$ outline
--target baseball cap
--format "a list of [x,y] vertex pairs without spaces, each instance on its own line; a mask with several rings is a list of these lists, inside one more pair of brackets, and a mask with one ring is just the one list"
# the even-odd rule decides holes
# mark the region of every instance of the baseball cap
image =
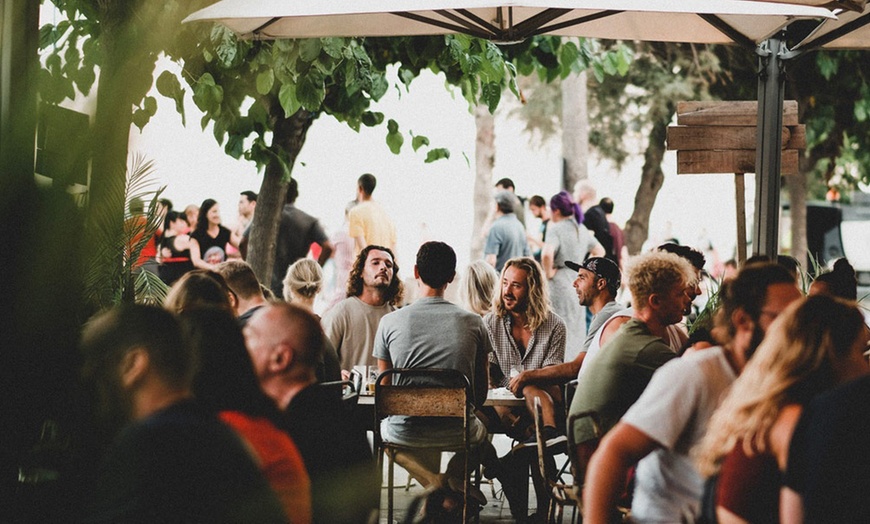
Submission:
[[508,191],[504,190],[500,190],[495,193],[494,197],[497,204],[504,205],[508,205],[512,206],[514,202],[514,195]]
[[618,267],[612,260],[601,257],[591,257],[580,263],[566,261],[564,266],[576,271],[583,269],[591,272],[595,274],[600,278],[604,278],[613,292],[620,287],[621,280],[621,273]]

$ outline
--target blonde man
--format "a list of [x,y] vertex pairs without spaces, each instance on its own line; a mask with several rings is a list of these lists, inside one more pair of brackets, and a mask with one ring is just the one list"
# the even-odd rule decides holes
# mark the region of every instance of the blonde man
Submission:
[[[602,433],[606,433],[639,397],[657,369],[677,355],[666,342],[667,326],[680,322],[684,310],[690,302],[688,287],[694,283],[694,270],[689,262],[675,254],[653,251],[635,258],[626,269],[626,275],[633,300],[634,315],[600,351],[581,380],[570,409],[571,414],[594,410],[598,415]],[[592,424],[587,419],[573,427],[578,444],[590,440],[594,435]]]
[[[529,384],[522,385],[516,380],[523,370],[537,369],[562,363],[564,356],[566,336],[566,329],[564,321],[550,309],[545,278],[541,267],[532,257],[518,257],[507,260],[502,271],[500,292],[494,300],[493,310],[483,318],[490,336],[494,352],[490,356],[490,367],[491,382],[494,386],[510,388],[516,396],[525,398],[529,412],[533,412],[535,398],[540,398],[543,408],[545,435],[549,438],[557,437],[554,401],[554,396],[559,399],[558,387],[545,387]],[[507,408],[498,413],[500,419],[511,418]]]

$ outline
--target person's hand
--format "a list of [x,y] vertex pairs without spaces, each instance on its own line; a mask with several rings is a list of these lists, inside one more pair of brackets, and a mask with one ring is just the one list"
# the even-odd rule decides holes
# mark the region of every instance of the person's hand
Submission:
[[347,370],[342,369],[341,372],[341,377],[343,381],[350,380],[350,372]]
[[517,398],[521,398],[523,389],[527,383],[526,376],[526,372],[524,371],[511,378],[509,383],[508,388]]

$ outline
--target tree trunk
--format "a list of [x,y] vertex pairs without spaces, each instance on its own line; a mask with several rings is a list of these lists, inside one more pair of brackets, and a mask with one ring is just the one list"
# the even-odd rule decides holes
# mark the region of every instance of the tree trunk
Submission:
[[666,148],[666,142],[667,128],[673,115],[673,105],[669,104],[665,116],[654,121],[645,155],[645,160],[642,170],[642,178],[635,197],[634,208],[632,214],[625,227],[625,242],[630,256],[639,254],[649,234],[649,219],[658,193],[664,183],[664,176],[661,165]]
[[807,175],[801,168],[799,174],[784,176],[785,185],[788,192],[790,205],[790,215],[791,255],[799,261],[805,270],[809,269],[807,255],[806,220],[807,180]]
[[476,139],[475,152],[475,176],[473,198],[474,217],[470,253],[470,259],[473,261],[483,258],[484,237],[480,234],[482,230],[492,204],[492,175],[495,162],[494,127],[494,117],[489,111],[486,105],[480,104],[475,108]]
[[[267,284],[271,282],[280,217],[286,195],[289,179],[285,179],[281,163],[276,157],[266,167],[257,202],[257,211],[254,215],[249,243],[247,260],[251,265],[260,282]],[[283,109],[275,99],[269,106],[271,115],[280,115],[274,127],[271,150],[285,162],[291,172],[296,159],[304,144],[307,133],[313,120],[313,114],[301,109],[287,119],[283,115]]]
[[563,159],[562,188],[571,192],[578,181],[588,178],[588,120],[587,97],[587,75],[585,71],[578,74],[572,74],[561,81],[562,113],[562,153]]

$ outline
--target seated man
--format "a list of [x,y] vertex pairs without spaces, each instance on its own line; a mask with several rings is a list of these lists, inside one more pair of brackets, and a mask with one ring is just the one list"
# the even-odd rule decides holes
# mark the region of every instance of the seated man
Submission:
[[101,468],[86,522],[251,522],[288,522],[282,507],[235,432],[192,402],[190,388],[193,371],[193,355],[182,336],[180,326],[169,312],[149,306],[127,305],[104,313],[89,323],[84,332],[82,346],[85,356],[85,378],[96,387],[103,416],[126,425],[109,450]]
[[[277,426],[290,435],[301,453],[312,482],[312,510],[315,523],[349,523],[366,522],[372,512],[377,510],[380,484],[370,449],[364,433],[348,416],[335,389],[317,387],[315,371],[323,344],[323,334],[317,319],[304,309],[287,303],[273,303],[262,308],[253,315],[244,330],[245,340],[262,388],[285,414]],[[336,496],[341,493],[341,503],[336,503]]]
[[[640,396],[656,369],[677,355],[664,339],[667,335],[667,326],[679,322],[689,301],[687,286],[693,282],[694,270],[686,260],[670,253],[654,251],[635,258],[626,270],[634,307],[633,316],[607,344],[595,358],[579,383],[569,413],[593,411],[598,415],[603,434],[615,425],[625,412]],[[594,438],[594,429],[588,419],[583,419],[573,429],[576,443],[583,443]]]
[[[490,357],[491,369],[491,383],[497,387],[509,387],[515,395],[526,399],[526,413],[534,414],[534,399],[539,398],[542,405],[545,438],[550,439],[558,436],[554,399],[561,400],[559,388],[555,386],[545,387],[526,383],[517,379],[523,371],[539,369],[560,364],[564,358],[566,331],[565,323],[550,308],[542,270],[539,264],[530,257],[518,257],[507,261],[501,275],[502,279],[499,299],[493,311],[484,316],[484,320],[494,351]],[[502,422],[509,428],[517,423],[520,413],[510,408],[498,407],[496,411]],[[526,425],[518,430],[522,431],[528,429]]]
[[[486,398],[488,382],[487,359],[491,349],[488,335],[480,317],[445,300],[443,296],[448,285],[455,277],[456,255],[451,247],[441,242],[426,242],[418,251],[414,271],[420,298],[411,305],[389,314],[382,319],[375,338],[374,351],[380,372],[393,368],[439,368],[454,369],[463,373],[470,381],[477,406],[482,406]],[[391,416],[382,421],[382,433],[386,441],[412,446],[459,445],[463,442],[463,426],[460,420],[450,420]],[[463,457],[456,453],[448,465],[446,478],[432,475],[432,469],[439,470],[438,463],[425,465],[426,460],[413,453],[414,463],[396,455],[397,463],[413,467],[407,468],[425,486],[435,483],[461,491],[463,486]],[[470,437],[474,445],[484,445],[487,458],[494,458],[495,454],[483,424],[472,414]],[[414,379],[401,377],[400,384],[413,383]]]

